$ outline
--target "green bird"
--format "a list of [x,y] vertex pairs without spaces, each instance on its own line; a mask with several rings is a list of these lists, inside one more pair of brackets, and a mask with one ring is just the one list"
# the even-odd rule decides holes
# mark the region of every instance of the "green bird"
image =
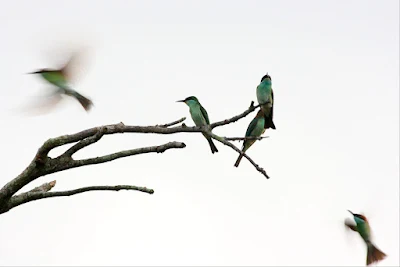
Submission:
[[72,61],[74,58],[73,56],[70,61],[65,64],[62,68],[58,69],[41,69],[27,74],[40,74],[42,78],[51,84],[56,86],[57,88],[54,94],[58,97],[63,94],[73,97],[78,100],[85,110],[88,112],[93,105],[93,102],[73,89],[72,89],[68,81],[70,77],[70,66]]
[[265,117],[265,126],[264,124],[265,129],[271,128],[275,130],[276,128],[273,121],[273,116],[274,96],[272,86],[271,77],[267,74],[263,76],[260,83],[257,87],[256,93],[258,102],[260,105]]
[[[255,117],[250,123],[246,131],[245,137],[260,137],[265,131],[266,130],[265,125],[265,117],[263,111],[260,109]],[[251,146],[255,143],[256,139],[245,139],[243,143],[242,149],[242,153],[246,152]],[[238,167],[241,160],[244,154],[240,154],[235,164],[233,166]]]
[[[207,112],[204,108],[200,103],[198,99],[194,96],[190,96],[183,100],[176,101],[179,102],[183,102],[188,105],[190,112],[192,118],[195,124],[195,125],[200,127],[202,126],[209,125],[210,123],[209,118]],[[210,146],[212,154],[213,153],[218,152],[218,150],[210,137],[206,136],[203,132],[203,134],[207,140]]]
[[350,229],[359,233],[362,238],[366,244],[367,246],[367,259],[366,264],[369,265],[375,262],[377,262],[383,260],[386,256],[386,254],[384,253],[376,247],[373,243],[371,239],[371,232],[369,224],[367,219],[364,215],[356,214],[355,214],[349,210],[348,210],[353,216],[356,223],[356,225],[352,222],[346,220],[345,225]]

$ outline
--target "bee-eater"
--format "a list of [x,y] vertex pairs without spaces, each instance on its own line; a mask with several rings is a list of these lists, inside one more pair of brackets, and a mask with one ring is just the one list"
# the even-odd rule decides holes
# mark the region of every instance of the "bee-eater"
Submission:
[[382,260],[387,256],[372,243],[371,236],[371,232],[369,224],[367,219],[364,215],[356,214],[355,214],[349,210],[348,210],[353,216],[356,223],[355,225],[354,223],[347,221],[345,221],[345,225],[352,230],[358,232],[366,244],[367,246],[367,262],[366,260],[367,265],[369,265],[375,262]]
[[70,87],[68,80],[68,74],[69,70],[68,70],[70,63],[72,59],[60,69],[41,69],[27,74],[40,74],[43,79],[50,83],[54,85],[58,88],[55,93],[59,95],[64,94],[76,98],[86,111],[89,111],[93,104],[93,102]]
[[[255,117],[250,123],[246,131],[245,137],[260,137],[265,131],[266,130],[265,125],[265,116],[262,110],[260,109]],[[243,153],[245,152],[255,143],[256,139],[247,139],[243,141],[242,151]],[[243,154],[240,154],[234,166],[238,167],[241,160],[243,156]]]
[[260,83],[257,87],[256,93],[258,102],[261,106],[261,108],[265,116],[266,123],[265,124],[265,128],[267,129],[269,128],[276,129],[276,128],[273,121],[273,114],[274,96],[272,86],[271,77],[267,74],[263,76]]
[[[200,103],[198,99],[194,96],[190,96],[183,100],[176,101],[179,102],[183,102],[188,105],[190,112],[192,118],[196,126],[200,126],[199,127],[207,125],[211,124],[210,123],[209,118],[207,112],[204,108]],[[203,134],[207,140],[210,146],[212,153],[218,152],[217,148],[216,147],[211,138],[211,137],[206,136],[203,132]]]

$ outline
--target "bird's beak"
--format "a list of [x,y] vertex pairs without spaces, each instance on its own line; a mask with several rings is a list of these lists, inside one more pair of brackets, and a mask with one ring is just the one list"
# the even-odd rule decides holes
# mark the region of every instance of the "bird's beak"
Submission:
[[348,210],[353,216],[354,216],[354,213],[352,211]]
[[175,101],[178,102],[185,102],[185,100],[177,100],[179,101]]
[[35,74],[39,73],[39,71],[35,71],[33,72],[29,72],[25,74]]

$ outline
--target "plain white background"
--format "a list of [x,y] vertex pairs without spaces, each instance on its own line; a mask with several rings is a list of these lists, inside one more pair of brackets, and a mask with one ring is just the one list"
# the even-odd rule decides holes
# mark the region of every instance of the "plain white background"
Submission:
[[[152,125],[169,122],[187,116],[187,125],[193,125],[186,105],[174,102],[191,95],[197,96],[213,122],[241,113],[256,99],[256,86],[267,71],[272,77],[275,99],[274,121],[278,129],[266,131],[270,138],[254,144],[247,153],[270,174],[268,181],[244,158],[239,168],[232,167],[238,154],[217,142],[219,153],[212,155],[205,139],[199,134],[181,134],[165,136],[136,134],[106,136],[98,143],[79,152],[76,157],[80,158],[173,141],[184,141],[186,149],[131,157],[100,165],[74,169],[40,178],[23,190],[57,179],[55,190],[66,190],[89,185],[130,184],[154,188],[154,196],[132,191],[116,192],[93,192],[66,198],[50,199],[29,203],[0,216],[0,265],[273,265],[364,266],[366,258],[366,249],[360,237],[344,228],[343,221],[350,216],[347,209],[365,214],[369,218],[376,243],[388,256],[379,266],[399,266],[399,4],[397,0],[374,1],[122,1],[3,1],[0,10],[0,99],[2,184],[17,176],[30,162],[40,145],[49,138],[100,125],[122,122],[132,125]],[[24,74],[43,67],[56,67],[66,59],[64,49],[82,45],[90,47],[84,75],[74,83],[74,88],[94,101],[95,106],[89,114],[73,99],[67,98],[51,112],[38,116],[29,116],[19,110],[46,92],[47,85],[38,77]],[[243,136],[255,112],[241,121],[215,130],[220,136]]]

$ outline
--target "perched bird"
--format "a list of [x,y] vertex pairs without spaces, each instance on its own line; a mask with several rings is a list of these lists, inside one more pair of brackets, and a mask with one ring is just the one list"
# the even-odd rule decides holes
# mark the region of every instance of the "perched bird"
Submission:
[[[259,137],[264,133],[266,129],[264,125],[265,125],[265,116],[262,110],[260,109],[255,117],[250,123],[246,131],[245,137]],[[243,143],[242,149],[242,153],[246,152],[251,146],[255,143],[256,139],[245,139]],[[241,160],[244,154],[240,154],[235,164],[233,166],[238,167]]]
[[264,124],[265,129],[272,128],[272,129],[276,129],[276,128],[273,121],[273,114],[274,96],[272,87],[271,78],[267,72],[267,74],[263,76],[260,83],[257,87],[256,93],[258,102],[260,105],[265,117],[265,126]]
[[380,250],[372,243],[371,236],[371,232],[369,224],[367,219],[364,215],[356,214],[355,214],[349,210],[348,210],[353,216],[356,223],[356,225],[352,222],[346,220],[345,225],[350,229],[359,233],[362,238],[366,244],[367,246],[367,259],[366,264],[369,265],[375,262],[382,260],[386,257],[386,254],[384,253]]
[[93,104],[91,100],[72,89],[68,81],[70,74],[71,63],[75,57],[71,57],[71,58],[62,68],[58,69],[41,69],[27,74],[40,74],[42,78],[51,84],[56,86],[57,89],[54,94],[58,97],[63,94],[76,98],[86,111],[89,111]]
[[[210,123],[209,118],[207,112],[195,96],[190,96],[183,100],[176,101],[179,102],[183,102],[188,105],[190,112],[192,118],[196,126],[200,126],[199,127],[207,125],[211,124]],[[211,138],[203,134],[207,140],[210,146],[212,154],[213,153],[218,152],[218,150],[213,142]]]

